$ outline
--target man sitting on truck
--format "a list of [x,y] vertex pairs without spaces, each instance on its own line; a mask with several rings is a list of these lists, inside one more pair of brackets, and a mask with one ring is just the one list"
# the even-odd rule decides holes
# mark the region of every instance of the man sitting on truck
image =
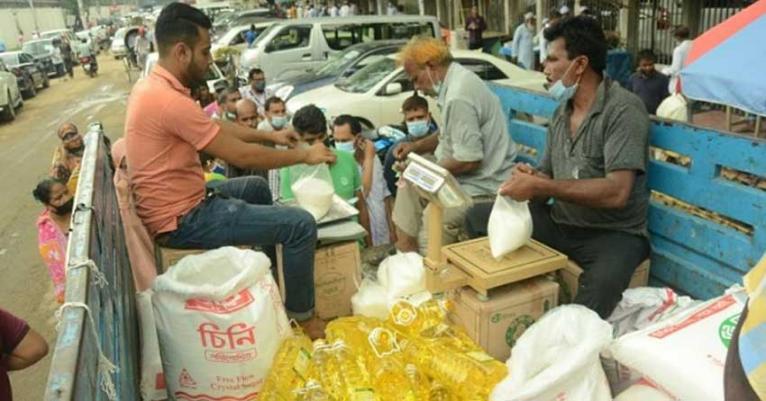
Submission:
[[[523,164],[517,164],[509,178],[500,186],[500,194],[522,201],[530,200],[534,238],[562,252],[583,268],[574,302],[587,306],[604,318],[610,315],[629,283],[634,270],[648,255],[647,215],[649,196],[646,173],[648,149],[649,119],[641,99],[604,76],[607,49],[603,32],[597,21],[592,18],[579,16],[562,20],[545,31],[545,36],[550,44],[544,71],[551,86],[549,92],[561,102],[551,121],[545,151],[538,170]],[[493,205],[485,204],[476,206],[467,213],[466,230],[473,236],[486,235],[487,220]]]
[[320,142],[308,147],[283,150],[262,146],[259,141],[292,146],[297,138],[294,131],[263,132],[222,120],[215,121],[206,116],[190,96],[190,88],[203,81],[211,61],[210,36],[211,21],[198,9],[183,3],[171,3],[163,9],[157,20],[155,34],[160,59],[149,76],[134,86],[127,107],[125,131],[129,177],[136,203],[136,212],[156,242],[163,246],[181,249],[198,248],[211,249],[224,246],[257,245],[268,247],[283,244],[287,315],[299,321],[308,335],[314,338],[323,336],[324,323],[314,316],[314,285],[313,272],[317,230],[313,216],[301,209],[272,205],[272,197],[265,180],[259,177],[243,177],[225,181],[212,192],[206,194],[204,176],[197,152],[203,151],[241,168],[272,169],[299,163],[314,164],[335,161],[335,155]]

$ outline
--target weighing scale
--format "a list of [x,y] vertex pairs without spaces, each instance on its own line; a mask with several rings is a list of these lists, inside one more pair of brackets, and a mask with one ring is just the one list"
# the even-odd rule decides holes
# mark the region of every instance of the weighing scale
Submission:
[[415,187],[421,197],[427,199],[431,205],[427,208],[427,226],[428,242],[424,265],[426,269],[426,288],[433,293],[440,293],[467,285],[471,287],[485,299],[490,289],[555,271],[566,267],[567,260],[566,256],[534,240],[530,240],[527,244],[497,260],[491,256],[488,238],[481,238],[460,243],[442,246],[443,208],[470,206],[473,202],[449,171],[417,154],[411,153],[407,157],[409,162],[403,174],[403,178]]

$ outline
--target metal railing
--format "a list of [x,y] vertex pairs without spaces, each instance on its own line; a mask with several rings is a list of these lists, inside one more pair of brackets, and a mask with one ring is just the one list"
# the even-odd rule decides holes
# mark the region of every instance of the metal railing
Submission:
[[66,295],[65,302],[57,314],[59,321],[57,338],[45,393],[45,400],[75,401],[96,400],[140,400],[139,385],[139,351],[138,320],[136,315],[133,282],[112,178],[113,172],[108,142],[99,123],[90,125],[85,138],[85,151],[82,161],[72,220],[67,253]]

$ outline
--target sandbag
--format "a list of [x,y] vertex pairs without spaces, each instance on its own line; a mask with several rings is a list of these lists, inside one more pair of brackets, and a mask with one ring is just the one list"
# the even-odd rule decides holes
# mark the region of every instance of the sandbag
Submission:
[[614,337],[617,338],[623,335],[646,327],[701,303],[700,301],[696,301],[687,296],[679,296],[670,288],[640,287],[625,290],[619,303],[607,320],[614,326]]
[[[639,287],[624,291],[622,299],[610,316],[607,321],[612,324],[614,329],[613,333],[614,337],[618,338],[626,334],[639,330],[670,317],[685,310],[701,303],[686,296],[678,296],[671,288]],[[613,394],[619,394],[642,379],[642,374],[632,370],[616,361],[607,349],[601,356],[602,364]]]
[[609,351],[616,361],[636,372],[674,398],[684,400],[703,400],[710,401],[723,400],[723,370],[728,346],[740,314],[744,306],[744,292],[737,291],[711,300],[639,331],[620,337],[610,346]]
[[488,223],[487,231],[489,239],[491,254],[495,259],[499,259],[527,243],[531,237],[533,228],[531,215],[528,206],[528,202],[519,202],[507,197],[498,195],[493,206]]
[[326,215],[332,205],[334,192],[334,187],[331,175],[328,166],[323,163],[315,165],[298,165],[290,167],[290,176],[291,180],[290,187],[299,206],[311,213],[315,220],[319,220]]
[[389,313],[389,309],[387,303],[386,289],[380,284],[369,278],[364,278],[357,292],[351,299],[353,314],[377,318],[382,320],[386,319]]
[[490,401],[556,401],[560,400],[587,401],[608,401],[612,400],[608,384],[599,360],[599,353],[612,341],[612,327],[594,312],[580,305],[565,305],[551,310],[524,332],[518,340],[507,363],[510,375],[495,387],[490,397]]
[[152,290],[148,289],[136,294],[136,307],[139,320],[139,328],[141,343],[141,376],[140,387],[142,400],[147,401],[158,401],[168,399],[167,390],[165,382],[158,338],[154,317],[154,313],[152,305]]
[[153,304],[165,375],[171,398],[192,400],[213,399],[233,399],[250,400],[256,397],[271,367],[272,361],[283,339],[289,335],[290,328],[277,286],[270,272],[270,261],[264,253],[230,247],[223,247],[206,253],[184,257],[166,273],[158,277],[153,284]]

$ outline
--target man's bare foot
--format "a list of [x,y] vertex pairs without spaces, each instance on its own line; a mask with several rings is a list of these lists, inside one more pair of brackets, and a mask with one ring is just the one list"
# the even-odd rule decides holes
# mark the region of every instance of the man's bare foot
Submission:
[[312,341],[317,339],[321,339],[325,338],[325,334],[326,322],[318,317],[314,316],[307,320],[298,323],[301,327],[304,332]]

